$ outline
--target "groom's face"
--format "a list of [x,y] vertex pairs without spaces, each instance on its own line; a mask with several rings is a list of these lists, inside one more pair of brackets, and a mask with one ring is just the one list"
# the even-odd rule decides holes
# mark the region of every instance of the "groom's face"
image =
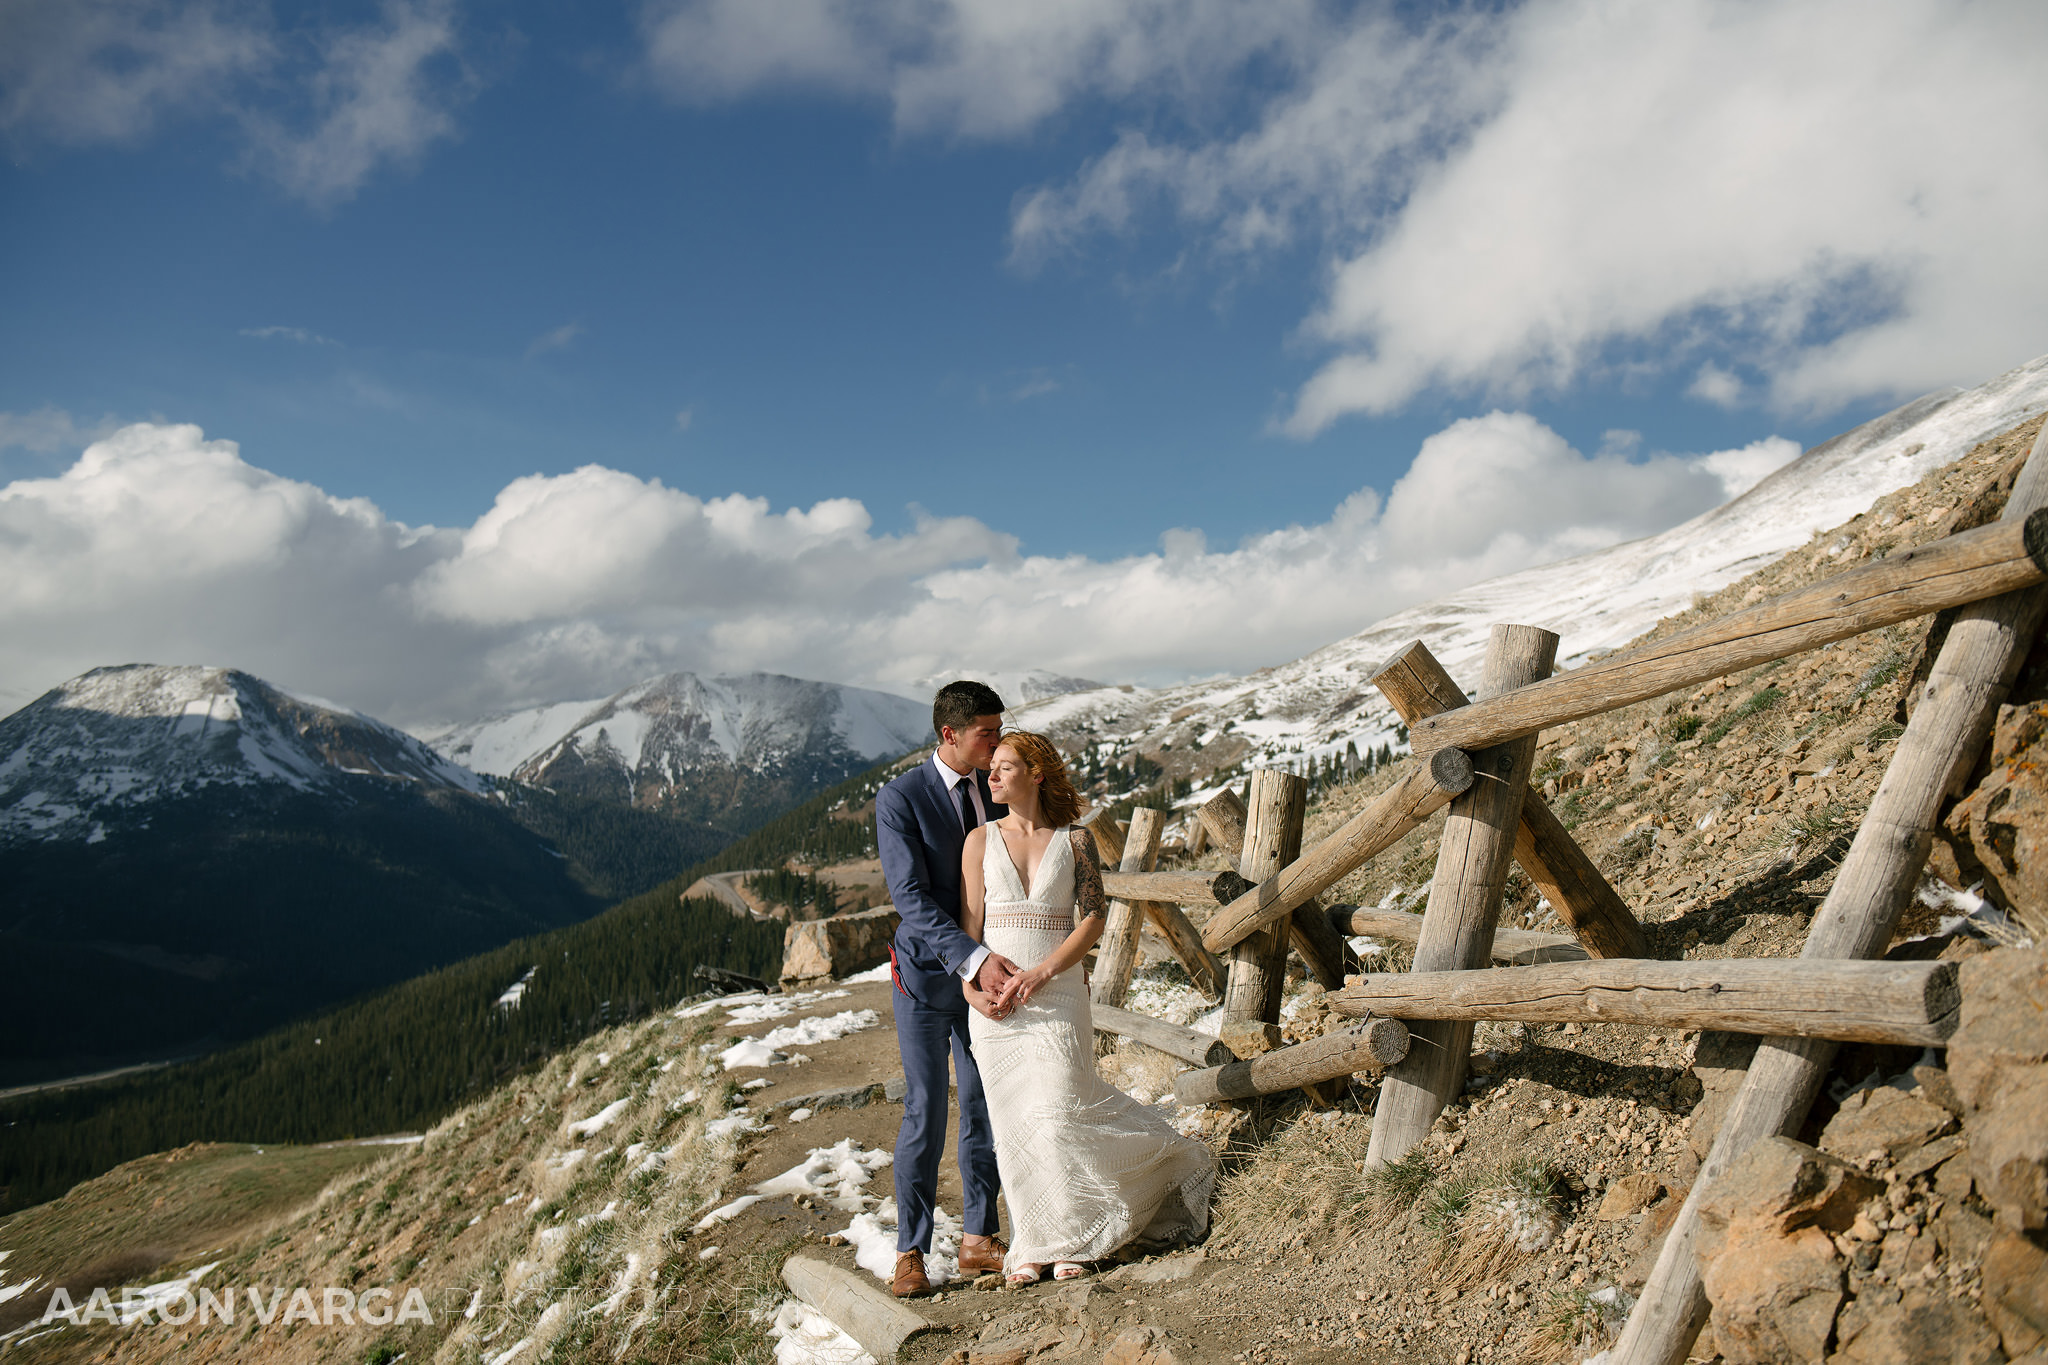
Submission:
[[999,714],[976,717],[965,729],[948,727],[947,732],[957,755],[972,767],[985,770],[990,767],[1001,734],[1001,718]]

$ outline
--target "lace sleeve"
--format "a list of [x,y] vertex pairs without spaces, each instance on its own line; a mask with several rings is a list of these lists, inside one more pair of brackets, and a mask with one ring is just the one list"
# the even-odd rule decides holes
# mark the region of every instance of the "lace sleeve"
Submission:
[[1075,876],[1075,916],[1077,923],[1086,918],[1106,915],[1107,909],[1098,857],[1093,838],[1087,830],[1078,828],[1071,831]]

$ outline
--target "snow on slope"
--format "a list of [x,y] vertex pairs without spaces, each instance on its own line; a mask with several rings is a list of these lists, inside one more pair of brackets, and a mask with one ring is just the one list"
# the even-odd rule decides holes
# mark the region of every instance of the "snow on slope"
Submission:
[[1106,684],[1093,680],[1074,677],[1043,669],[1016,671],[987,671],[964,666],[955,672],[931,675],[911,683],[906,690],[916,698],[927,701],[945,684],[962,679],[981,682],[989,686],[1013,707],[1072,693],[1103,689]]
[[483,781],[407,734],[353,711],[286,693],[246,673],[226,668],[129,665],[95,669],[54,689],[0,722],[0,842],[33,838],[104,838],[104,820],[114,812],[212,787],[278,785],[300,791],[336,788],[352,778],[369,777],[480,791]]
[[926,741],[930,704],[866,689],[765,674],[707,678],[684,672],[643,680],[601,701],[544,706],[426,733],[421,737],[442,753],[483,773],[526,777],[543,770],[565,754],[603,755],[608,764],[674,783],[709,760],[757,770],[821,746],[837,747],[870,761],[904,752]]
[[1053,698],[1012,711],[1014,723],[1060,735],[1126,741],[1157,737],[1171,726],[1181,738],[1213,742],[1225,720],[1252,744],[1255,767],[1299,750],[1304,757],[1340,755],[1350,741],[1361,749],[1392,741],[1396,718],[1367,679],[1392,653],[1419,638],[1468,690],[1476,690],[1490,627],[1503,621],[1544,626],[1560,634],[1560,662],[1569,667],[1627,643],[1664,617],[1688,607],[1695,594],[1713,593],[1866,509],[1874,500],[1962,457],[1978,443],[2048,410],[2048,355],[1971,390],[1950,389],[1926,396],[1811,449],[1725,505],[1658,535],[1488,581],[1382,619],[1360,633],[1284,665],[1237,678],[1158,689],[1103,689]]

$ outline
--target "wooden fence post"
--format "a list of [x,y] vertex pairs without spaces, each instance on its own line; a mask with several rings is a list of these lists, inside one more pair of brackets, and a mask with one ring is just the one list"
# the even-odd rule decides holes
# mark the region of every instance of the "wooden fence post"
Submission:
[[[1097,946],[1092,998],[1096,1004],[1122,1006],[1138,952],[1139,938],[1145,915],[1140,903],[1119,899],[1110,901],[1105,928]],[[1149,872],[1154,870],[1166,813],[1149,807],[1134,810],[1119,866],[1122,872]]]
[[[1254,771],[1239,860],[1239,874],[1256,883],[1275,873],[1299,856],[1306,803],[1307,780],[1274,768]],[[1259,1022],[1277,1025],[1280,996],[1285,977],[1286,926],[1275,926],[1252,935],[1232,950],[1224,1003],[1226,1023]]]
[[[1883,954],[1925,863],[1942,803],[1965,779],[2041,625],[2048,599],[2040,588],[2025,588],[1963,608],[1950,630],[1897,750],[1807,937],[1803,958],[1873,958]],[[1612,1355],[1630,1365],[1681,1365],[1709,1310],[1696,1251],[1701,1197],[1737,1156],[1764,1138],[1797,1130],[1811,1105],[1837,1044],[1814,1038],[1767,1038],[1762,1041]],[[2034,527],[2048,501],[2048,427],[2035,442],[1997,525]]]
[[[1642,959],[1650,954],[1641,923],[1539,796],[1532,792],[1525,795],[1515,839],[1515,859],[1594,957]],[[1467,699],[1428,649],[1418,640],[1406,647],[1369,679],[1382,691],[1406,724],[1467,705]]]
[[[1487,966],[1535,747],[1534,734],[1471,755],[1479,780],[1451,803],[1414,961],[1415,971],[1452,970]],[[1458,1091],[1466,1075],[1472,1027],[1471,1022],[1430,1022],[1412,1027],[1412,1050],[1383,1078],[1367,1155],[1369,1168],[1399,1159],[1426,1135],[1441,1109]],[[1559,636],[1530,626],[1496,625],[1489,640],[1482,689],[1485,697],[1499,696],[1551,675]]]
[[[1145,901],[1141,907],[1190,976],[1197,988],[1219,1002],[1224,995],[1226,971],[1220,959],[1203,947],[1199,934],[1176,905]],[[1108,869],[1120,866],[1125,845],[1124,829],[1115,822],[1101,818],[1104,808],[1099,807],[1076,823],[1089,830],[1095,839],[1099,862]]]

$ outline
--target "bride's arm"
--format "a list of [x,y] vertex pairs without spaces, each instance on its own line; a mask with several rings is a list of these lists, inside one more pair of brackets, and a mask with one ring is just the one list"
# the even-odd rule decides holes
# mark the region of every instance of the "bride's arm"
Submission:
[[[961,927],[967,935],[978,943],[982,941],[985,916],[985,887],[983,871],[983,858],[988,834],[986,825],[970,830],[963,847],[961,877]],[[981,990],[973,979],[962,979],[963,994],[972,1008],[988,1016],[996,1002],[996,997]]]
[[1075,879],[1075,928],[1056,950],[1035,966],[1018,974],[1002,994],[1001,1001],[1012,1004],[1026,1003],[1039,987],[1081,961],[1100,938],[1106,923],[1106,905],[1100,867],[1093,840],[1086,830],[1076,829],[1071,832]]

